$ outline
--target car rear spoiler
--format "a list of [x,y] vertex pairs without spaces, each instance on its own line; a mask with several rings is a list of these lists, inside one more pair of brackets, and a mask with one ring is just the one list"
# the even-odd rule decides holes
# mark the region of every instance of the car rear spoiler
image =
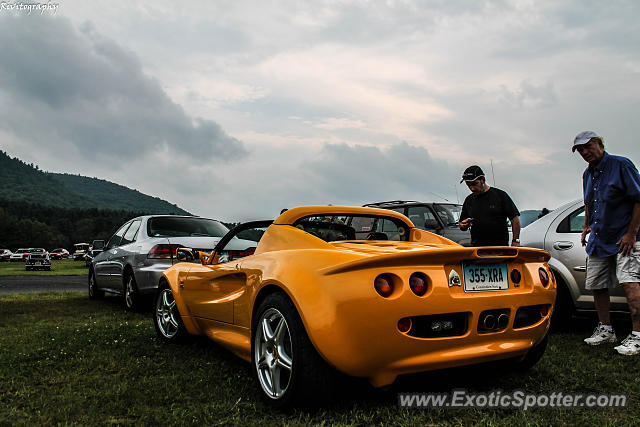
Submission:
[[323,269],[319,272],[324,275],[338,274],[362,269],[384,267],[397,267],[421,265],[437,265],[458,263],[462,260],[483,260],[493,262],[504,261],[537,262],[547,262],[550,258],[549,252],[541,249],[517,247],[455,247],[453,248],[416,250],[409,252],[386,254],[368,257]]

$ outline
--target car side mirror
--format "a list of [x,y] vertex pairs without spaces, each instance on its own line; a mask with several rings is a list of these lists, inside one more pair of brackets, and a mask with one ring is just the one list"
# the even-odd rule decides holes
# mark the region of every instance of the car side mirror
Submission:
[[194,262],[194,260],[199,259],[199,251],[193,249],[181,247],[176,249],[176,258],[178,262]]

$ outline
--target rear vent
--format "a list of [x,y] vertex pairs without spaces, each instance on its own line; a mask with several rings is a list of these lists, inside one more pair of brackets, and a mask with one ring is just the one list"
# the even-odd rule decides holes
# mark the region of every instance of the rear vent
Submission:
[[548,313],[549,305],[535,305],[531,306],[520,307],[517,311],[515,318],[513,327],[514,329],[527,327],[533,325],[537,323],[544,317],[542,313]]
[[417,316],[410,317],[411,321],[411,328],[406,334],[410,336],[420,338],[434,338],[458,336],[462,336],[467,332],[468,326],[468,320],[470,313],[463,312],[461,313],[453,313],[433,315]]

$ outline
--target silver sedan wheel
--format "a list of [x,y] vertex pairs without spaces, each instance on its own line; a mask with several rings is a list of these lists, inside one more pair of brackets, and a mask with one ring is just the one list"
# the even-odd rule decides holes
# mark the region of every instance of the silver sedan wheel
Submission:
[[94,297],[96,293],[94,277],[93,274],[91,274],[89,275],[88,292],[90,297]]
[[133,308],[135,303],[134,299],[135,297],[134,292],[135,294],[134,281],[133,276],[129,275],[125,287],[125,293],[124,297],[125,301],[125,304],[127,308]]
[[267,308],[260,318],[254,339],[254,358],[259,382],[265,393],[272,399],[280,399],[286,392],[290,383],[293,363],[292,356],[292,343],[288,324],[281,312],[274,308]]
[[163,336],[169,339],[173,338],[178,333],[179,325],[176,317],[178,316],[175,300],[170,289],[163,289],[157,299],[155,312],[157,325],[160,332]]

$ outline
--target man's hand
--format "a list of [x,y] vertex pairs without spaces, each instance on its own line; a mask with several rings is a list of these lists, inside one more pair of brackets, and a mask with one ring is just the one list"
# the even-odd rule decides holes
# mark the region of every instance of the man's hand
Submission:
[[512,247],[519,247],[521,246],[519,242],[512,241],[511,244]]
[[472,224],[473,220],[473,218],[467,218],[459,222],[459,227],[462,231],[466,231]]
[[581,242],[582,246],[586,246],[586,235],[591,232],[591,228],[587,226],[588,227],[583,228],[583,230],[581,236]]
[[636,235],[634,234],[625,233],[621,239],[617,243],[619,246],[619,253],[623,256],[629,256],[633,252],[635,252]]

